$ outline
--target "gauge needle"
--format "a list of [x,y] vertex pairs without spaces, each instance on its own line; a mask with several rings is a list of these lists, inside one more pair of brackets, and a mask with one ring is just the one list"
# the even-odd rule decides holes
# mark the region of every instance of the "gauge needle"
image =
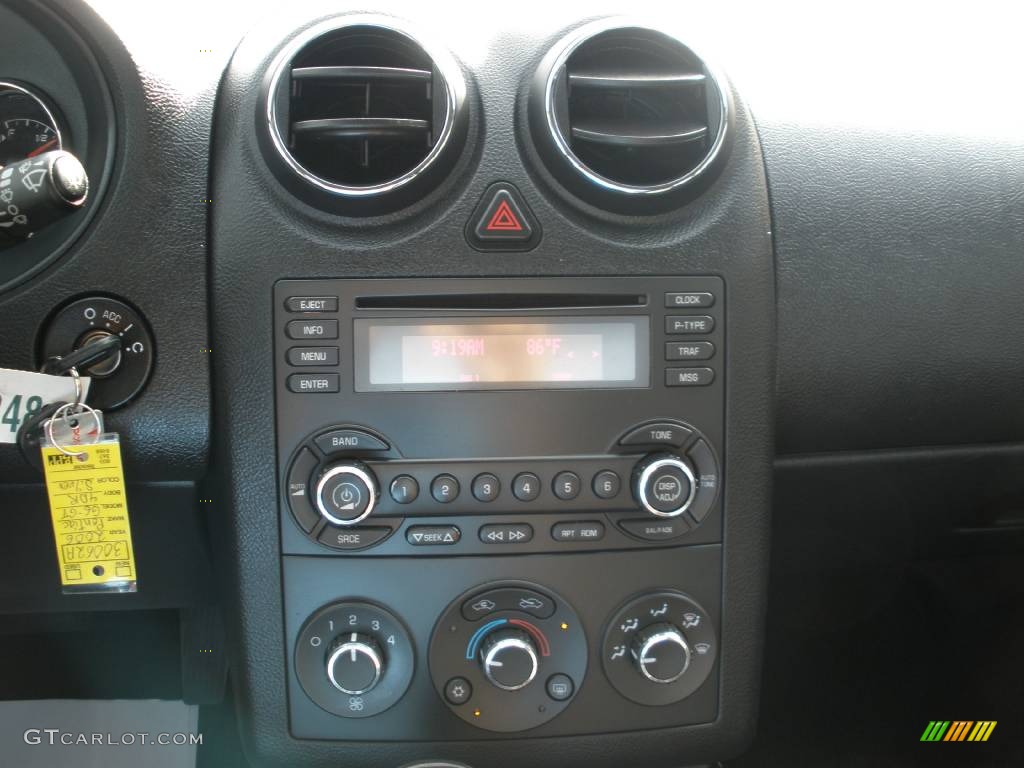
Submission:
[[56,144],[58,140],[55,138],[42,145],[38,147],[27,155],[27,158],[32,158],[46,151],[51,147]]

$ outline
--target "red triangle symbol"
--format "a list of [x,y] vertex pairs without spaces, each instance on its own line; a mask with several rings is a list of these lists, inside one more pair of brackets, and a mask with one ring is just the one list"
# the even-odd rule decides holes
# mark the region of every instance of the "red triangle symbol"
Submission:
[[523,227],[517,216],[514,213],[507,200],[502,200],[484,229],[490,231],[522,231]]

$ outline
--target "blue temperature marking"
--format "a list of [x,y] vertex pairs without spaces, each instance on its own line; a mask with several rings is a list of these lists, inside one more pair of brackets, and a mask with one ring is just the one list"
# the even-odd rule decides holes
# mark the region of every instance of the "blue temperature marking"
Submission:
[[480,627],[471,638],[467,646],[466,659],[471,661],[475,657],[479,643],[485,634],[493,628],[507,623],[507,619],[502,618],[494,620]]

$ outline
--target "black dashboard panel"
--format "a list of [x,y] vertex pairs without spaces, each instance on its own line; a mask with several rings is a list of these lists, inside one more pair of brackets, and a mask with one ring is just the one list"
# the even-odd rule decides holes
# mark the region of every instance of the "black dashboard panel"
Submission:
[[[65,222],[66,243],[32,270],[19,267],[0,295],[0,366],[36,368],[43,331],[56,308],[91,293],[121,298],[143,314],[155,337],[153,376],[139,398],[108,417],[122,435],[139,519],[142,589],[138,595],[70,599],[57,593],[38,477],[14,449],[0,451],[9,534],[0,551],[29,584],[4,583],[0,613],[187,607],[211,602],[209,542],[229,616],[229,644],[244,747],[254,764],[381,766],[442,757],[474,766],[644,764],[670,766],[719,760],[744,749],[756,726],[766,593],[772,455],[784,454],[776,531],[787,559],[817,573],[850,563],[910,557],[919,538],[967,524],[977,534],[1010,507],[1013,447],[974,450],[974,444],[1020,442],[1024,434],[1019,398],[1024,372],[1019,342],[1024,144],[1013,102],[1012,24],[982,33],[973,20],[898,11],[882,26],[873,13],[849,18],[849,35],[807,34],[803,9],[645,6],[647,17],[680,29],[729,72],[730,141],[707,185],[686,207],[652,216],[624,216],[577,199],[548,168],[530,133],[529,89],[544,55],[576,28],[626,10],[613,2],[523,9],[523,24],[436,17],[435,9],[397,2],[371,7],[453,52],[465,81],[465,142],[448,175],[413,206],[378,216],[339,216],[298,199],[267,164],[264,96],[271,62],[292,34],[348,9],[333,4],[283,10],[278,3],[181,3],[140,16],[132,4],[31,2],[0,7],[36,23],[58,12],[67,24],[46,43],[26,34],[23,48],[48,49],[31,67],[18,48],[0,54],[8,78],[40,81],[60,99],[76,138],[109,137],[105,174],[87,216]],[[497,408],[484,422],[516,421],[515,452],[480,451],[471,429],[454,436],[459,456],[437,451],[415,429],[439,424],[435,393],[372,395],[395,408],[368,419],[354,387],[328,406],[282,408],[285,317],[276,291],[295,278],[315,284],[485,284],[489,295],[510,284],[628,280],[696,276],[726,285],[719,402],[654,413],[643,401],[609,412],[600,439],[546,454],[531,445],[521,412],[545,400],[528,391],[466,393]],[[518,473],[533,470],[548,484],[568,454],[584,482],[621,430],[649,417],[693,424],[710,437],[725,480],[710,520],[674,541],[652,543],[617,527],[620,510],[551,503],[529,516],[534,538],[525,546],[484,543],[485,525],[527,523],[526,513],[481,515],[466,494],[481,470],[495,474],[507,494]],[[479,728],[430,671],[454,662],[433,643],[443,614],[461,642],[469,630],[453,605],[521,588],[558,603],[575,642],[570,692],[553,717],[520,732],[503,722]],[[379,543],[317,521],[311,532],[333,531],[333,548],[308,537],[288,501],[293,479],[312,486],[322,465],[363,455],[319,451],[316,439],[330,428],[361,429],[411,454],[373,456],[364,464],[389,482],[398,463],[412,460],[421,495],[440,470],[456,475],[467,505],[442,516],[425,497],[411,514],[382,519]],[[310,615],[337,601],[357,605],[361,631],[389,608],[408,638],[409,693],[381,714],[353,721],[316,706],[295,671]],[[643,707],[617,689],[602,657],[623,604],[654,589],[696,600],[720,644],[701,689],[664,707]],[[512,188],[537,233],[518,248],[482,249],[467,241],[490,189]],[[903,500],[916,492],[906,478],[882,491],[872,535],[860,540],[871,463],[892,474],[932,458],[921,446],[963,446],[941,462],[951,470],[916,472],[934,491],[909,512]],[[949,79],[988,111],[971,121],[933,76],[971,35],[1002,42],[971,52],[982,79],[952,71]],[[59,94],[71,61],[45,63],[67,34],[77,39],[99,76],[95,93]],[[607,526],[601,541],[554,542],[551,534],[569,510]],[[346,328],[337,363],[307,368],[311,384],[352,382],[352,335]],[[453,554],[413,546],[413,526],[430,523],[441,542],[453,520],[467,544]],[[980,510],[954,470],[962,464],[993,481]],[[304,478],[290,469],[301,443],[313,459]],[[623,481],[639,456],[614,454]],[[878,510],[907,514],[898,532]],[[608,702],[622,703],[622,721],[608,718]],[[533,466],[498,466],[510,457]],[[549,616],[540,629],[562,632]],[[916,109],[931,122],[907,121]]]
[[[481,765],[522,764],[594,765],[593,749],[601,750],[605,762],[622,763],[641,750],[656,765],[682,752],[696,762],[740,749],[752,723],[765,551],[772,367],[773,275],[763,169],[752,124],[740,100],[734,105],[730,153],[708,191],[680,212],[653,217],[626,217],[568,203],[521,130],[530,75],[549,46],[579,23],[552,24],[492,42],[483,58],[466,49],[465,38],[405,9],[414,26],[437,34],[471,74],[469,137],[463,158],[439,189],[410,210],[368,219],[337,219],[302,204],[279,185],[262,156],[260,84],[283,40],[281,19],[256,27],[237,50],[221,87],[214,142],[212,236],[214,331],[221,344],[213,362],[215,382],[231,395],[217,413],[217,460],[235,516],[227,527],[238,599],[238,692],[247,717],[242,727],[252,755],[271,763],[378,765],[443,756]],[[414,553],[411,523],[382,544],[351,554],[308,541],[288,513],[287,494],[309,493],[309,475],[286,475],[297,443],[336,425],[362,427],[414,457],[461,460],[603,452],[627,426],[654,418],[679,419],[714,435],[716,418],[724,418],[724,436],[713,440],[723,466],[722,551],[714,544],[716,523],[697,529],[693,546],[651,548],[649,559],[590,546],[589,551],[515,555],[514,544],[487,556],[486,544]],[[651,386],[640,390],[495,391],[462,393],[354,393],[352,318],[366,294],[468,296],[595,293],[644,294],[653,321]],[[504,736],[511,722],[468,726],[444,711],[444,700],[427,675],[432,623],[447,603],[492,581],[525,579],[564,597],[581,616],[591,663],[572,705],[538,730]],[[410,689],[394,708],[360,721],[322,713],[289,673],[297,632],[313,609],[334,602],[381,605],[406,623],[417,662]],[[691,697],[654,712],[608,689],[599,665],[607,623],[628,597],[665,588],[693,594],[723,640],[714,677]],[[664,293],[688,276],[717,275],[728,292],[720,307],[722,356],[714,363],[722,378],[709,388],[665,389]],[[464,231],[484,191],[498,181],[514,185],[544,230],[535,249],[511,254],[480,253],[465,240]],[[285,362],[287,347],[313,334],[332,346],[337,321],[340,364],[311,370],[308,390]],[[290,296],[339,297],[340,309],[290,316],[284,309]],[[563,426],[561,444],[546,445],[522,413]],[[623,726],[588,728],[586,713],[622,707]],[[417,600],[401,574],[416,561],[428,566],[411,572],[430,601]],[[379,707],[370,694],[350,695],[351,716]],[[352,608],[351,619],[360,636],[372,634],[366,609]],[[582,575],[593,568],[617,586],[592,590]],[[469,420],[454,432],[449,404],[465,403]],[[442,743],[414,723],[435,717]],[[518,422],[505,447],[498,438],[503,423]],[[356,455],[362,465],[383,476],[385,465]],[[594,425],[576,435],[568,427],[583,417]],[[464,523],[463,537],[480,537],[476,522]],[[372,287],[381,278],[403,278],[395,287]],[[546,540],[548,526],[537,521],[535,542]],[[469,483],[456,463],[449,464],[464,490]],[[271,419],[277,389],[277,452]],[[612,419],[613,397],[622,397],[622,414]],[[540,662],[543,676],[557,670],[553,660]],[[714,391],[725,393],[725,409],[715,402]]]
[[[1020,190],[1024,184],[1024,149],[1020,144],[967,137],[878,134],[862,130],[837,131],[769,124],[760,126],[772,187],[779,293],[779,420],[778,450],[790,453],[1019,441],[1024,435],[1024,412],[1016,405],[1024,377],[1015,337],[1024,317],[1018,297],[1024,266],[1019,258],[1008,258],[1007,246],[1024,242]],[[824,202],[813,179],[840,178]]]

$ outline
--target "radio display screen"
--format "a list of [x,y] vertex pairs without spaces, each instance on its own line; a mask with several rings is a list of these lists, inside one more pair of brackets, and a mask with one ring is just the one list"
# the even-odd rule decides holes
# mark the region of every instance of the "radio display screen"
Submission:
[[380,319],[358,319],[354,321],[356,361],[355,391],[398,391],[609,388],[646,388],[649,384],[649,319],[645,316],[624,317],[560,318],[534,317],[502,318],[465,318],[414,320],[394,318]]

